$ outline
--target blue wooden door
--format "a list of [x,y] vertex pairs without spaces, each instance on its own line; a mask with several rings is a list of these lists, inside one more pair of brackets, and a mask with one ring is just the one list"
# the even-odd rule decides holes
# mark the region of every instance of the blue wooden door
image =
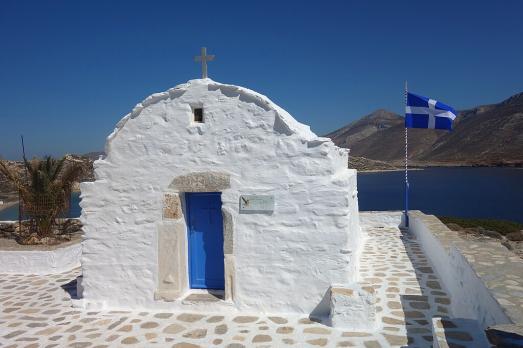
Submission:
[[186,196],[189,235],[188,238],[190,287],[202,289],[224,289],[224,263],[223,240],[223,225],[221,209],[221,193],[187,193]]

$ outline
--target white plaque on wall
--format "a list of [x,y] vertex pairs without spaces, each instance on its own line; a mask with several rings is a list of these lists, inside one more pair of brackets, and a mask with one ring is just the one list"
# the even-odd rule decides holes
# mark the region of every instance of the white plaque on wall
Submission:
[[239,204],[240,208],[240,212],[251,213],[272,213],[274,210],[274,195],[241,195]]

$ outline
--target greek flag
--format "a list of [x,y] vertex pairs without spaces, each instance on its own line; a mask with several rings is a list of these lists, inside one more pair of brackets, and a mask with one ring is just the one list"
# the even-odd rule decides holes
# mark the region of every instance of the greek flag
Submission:
[[433,99],[411,93],[407,93],[407,102],[405,118],[405,128],[418,128],[441,129],[452,130],[452,122],[456,117],[456,113],[454,109],[447,105]]

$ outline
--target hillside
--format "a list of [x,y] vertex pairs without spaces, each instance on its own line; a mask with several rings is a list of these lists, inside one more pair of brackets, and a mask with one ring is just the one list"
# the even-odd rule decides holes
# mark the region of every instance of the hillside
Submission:
[[[437,130],[415,129],[409,129],[409,157],[416,165],[523,165],[523,93],[519,93],[498,104],[486,105],[459,112],[452,132]],[[351,155],[390,163],[398,166],[404,159],[404,135],[403,116],[384,110],[378,110],[327,135],[339,146],[351,148]]]
[[403,123],[403,120],[395,113],[380,109],[358,120],[327,135],[327,137],[338,140],[337,145],[342,147],[351,148],[357,143],[377,133]]
[[359,171],[389,171],[398,170],[402,168],[394,166],[386,162],[373,160],[361,157],[349,156],[348,167],[352,169],[356,169]]

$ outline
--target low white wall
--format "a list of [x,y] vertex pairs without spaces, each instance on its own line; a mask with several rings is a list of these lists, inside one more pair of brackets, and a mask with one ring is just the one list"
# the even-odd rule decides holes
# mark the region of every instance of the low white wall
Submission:
[[[443,286],[451,299],[451,312],[454,317],[476,319],[481,327],[485,328],[491,325],[511,322],[497,302],[493,297],[483,282],[476,274],[474,270],[459,250],[453,244],[444,246],[431,230],[435,228],[432,223],[432,228],[423,218],[423,214],[410,214],[410,231],[415,234],[425,254],[429,259]],[[441,225],[437,228],[447,228],[439,221]]]
[[399,211],[360,211],[360,225],[363,227],[397,227],[401,225],[402,221],[403,212]]
[[22,250],[18,251],[8,250],[0,250],[0,273],[9,274],[52,274],[64,272],[80,266],[81,246],[81,242],[68,246],[51,250]]

